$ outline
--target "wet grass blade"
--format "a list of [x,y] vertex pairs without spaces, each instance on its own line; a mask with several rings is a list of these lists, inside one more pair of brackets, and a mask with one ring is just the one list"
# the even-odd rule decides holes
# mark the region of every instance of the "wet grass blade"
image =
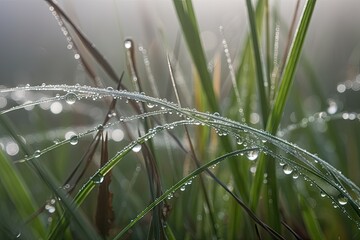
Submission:
[[[307,30],[309,26],[312,14],[315,6],[316,0],[308,0],[305,5],[304,10],[302,15],[289,52],[285,66],[280,86],[267,124],[266,130],[271,134],[275,134],[281,121],[284,108],[287,101],[287,97],[291,86],[297,65],[305,38]],[[251,192],[251,199],[252,209],[256,208],[259,199],[260,193],[263,183],[263,176],[265,169],[267,170],[270,190],[273,194],[272,205],[268,210],[272,210],[277,211],[277,201],[276,203],[277,195],[275,165],[275,161],[266,161],[264,155],[261,155],[258,165],[257,170]],[[278,212],[273,215],[273,224],[280,228]]]
[[[0,153],[0,167],[1,171],[0,178],[0,187],[5,189],[6,193],[9,197],[15,206],[17,212],[24,220],[24,224],[29,217],[35,212],[37,211],[37,207],[36,207],[32,197],[24,181],[21,177],[19,173],[13,165],[9,161],[5,156],[1,150]],[[34,218],[31,222],[27,223],[30,227],[31,226],[33,237],[40,238],[45,237],[45,229],[39,218]],[[19,231],[21,232],[22,225],[20,226]],[[4,221],[6,219],[0,220],[0,222]],[[26,237],[25,235],[21,237]],[[15,236],[12,237],[15,238]]]
[[[114,220],[114,214],[112,206],[112,194],[109,189],[111,181],[111,170],[104,178],[103,182],[99,186],[98,196],[95,220],[97,228],[102,237],[109,236],[109,232],[112,224]],[[101,141],[102,145],[100,166],[104,166],[108,160],[108,136],[106,133],[105,138],[102,134]]]
[[283,112],[289,91],[293,81],[293,79],[304,41],[305,41],[306,33],[310,23],[311,17],[317,0],[308,0],[305,5],[303,13],[300,19],[300,22],[294,37],[287,60],[285,65],[280,87],[276,97],[266,129],[269,132],[273,134],[277,131],[280,121],[281,121]]
[[202,45],[198,28],[198,26],[195,14],[191,0],[173,0],[173,1],[186,42],[193,61],[200,77],[201,83],[205,93],[210,109],[214,112],[218,112],[219,110],[218,104],[216,100],[212,82],[211,81],[211,77],[207,67],[207,63],[204,51]]
[[321,228],[314,212],[314,211],[306,201],[306,199],[302,197],[300,197],[300,203],[302,211],[302,217],[304,221],[307,231],[310,236],[311,239],[325,239],[325,237],[322,232],[321,229]]
[[255,15],[251,1],[252,0],[246,0],[249,21],[250,25],[252,45],[253,46],[254,56],[256,68],[257,84],[259,93],[260,103],[260,109],[261,107],[263,126],[265,127],[267,123],[269,107],[267,96],[265,88],[266,80],[263,71],[263,65],[261,59],[260,47],[257,30],[256,20]]

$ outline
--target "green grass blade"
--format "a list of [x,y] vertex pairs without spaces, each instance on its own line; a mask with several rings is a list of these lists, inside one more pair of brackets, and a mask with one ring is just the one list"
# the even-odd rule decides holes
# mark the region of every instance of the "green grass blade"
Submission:
[[[219,112],[219,108],[214,91],[212,82],[210,74],[207,68],[207,63],[203,48],[202,46],[195,13],[192,4],[191,0],[175,0],[173,1],[184,35],[185,39],[194,63],[201,81],[201,84],[203,89],[209,106],[212,112]],[[245,190],[246,188],[245,184],[245,180],[240,173],[237,163],[231,162],[230,164],[237,186],[247,200],[248,198],[248,194]],[[231,152],[231,145],[230,141],[226,138],[222,138],[221,142],[226,152]]]
[[219,111],[218,103],[217,103],[213,87],[210,74],[207,68],[207,63],[204,51],[202,45],[198,28],[198,26],[195,14],[191,0],[173,0],[173,1],[182,30],[190,53],[196,68],[200,77],[202,86],[206,95],[207,99],[210,108],[214,113]]
[[267,122],[268,116],[268,103],[265,88],[265,80],[266,82],[263,72],[263,65],[261,59],[260,47],[259,42],[256,23],[255,15],[251,1],[252,0],[246,0],[248,15],[250,25],[251,35],[252,44],[253,46],[254,56],[256,67],[257,82],[259,94],[260,96],[260,106],[262,114],[263,126],[265,127]]
[[[7,194],[16,208],[17,213],[24,219],[24,222],[35,212],[38,210],[27,187],[16,168],[11,164],[2,151],[0,151],[0,167],[1,171],[0,178],[0,184],[1,188],[4,188]],[[34,237],[40,238],[45,236],[45,229],[39,218],[35,218],[28,224],[32,226],[32,234],[34,234],[33,238]]]
[[[287,97],[291,86],[297,65],[305,38],[307,30],[309,26],[312,14],[315,6],[316,0],[309,0],[307,1],[291,46],[289,54],[287,58],[282,78],[280,87],[273,106],[266,129],[270,134],[275,134],[281,121],[284,108],[287,101]],[[256,208],[260,194],[261,188],[263,184],[263,175],[266,167],[268,172],[269,190],[273,195],[274,199],[272,199],[272,206],[269,210],[273,209],[277,210],[276,196],[277,192],[275,180],[276,182],[275,161],[266,161],[264,155],[261,155],[258,165],[257,170],[251,192],[251,205],[253,209]],[[278,213],[274,215],[273,224],[277,226],[280,226]]]
[[280,87],[275,100],[266,130],[271,133],[274,134],[277,130],[282,117],[283,112],[289,91],[293,81],[293,78],[301,52],[303,44],[305,40],[306,33],[309,26],[312,14],[315,6],[316,0],[308,0],[304,8],[303,14],[300,19],[300,22],[298,27],[286,61]]
[[310,236],[311,239],[325,239],[325,237],[322,232],[313,209],[312,209],[306,201],[306,199],[302,197],[300,197],[300,203],[302,211],[302,217],[304,221],[307,231]]

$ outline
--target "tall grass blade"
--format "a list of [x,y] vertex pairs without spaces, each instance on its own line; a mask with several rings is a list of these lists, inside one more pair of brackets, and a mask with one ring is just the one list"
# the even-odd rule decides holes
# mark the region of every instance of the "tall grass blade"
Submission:
[[207,63],[204,51],[202,45],[198,28],[198,26],[195,14],[191,0],[173,0],[173,1],[186,42],[190,53],[196,68],[200,77],[202,86],[204,90],[211,111],[215,112],[219,112],[219,108],[215,96],[210,74],[207,67]]
[[[99,187],[97,204],[95,220],[96,224],[98,230],[102,237],[109,236],[109,232],[112,224],[114,220],[114,213],[112,205],[113,195],[109,188],[110,188],[111,178],[111,172],[104,177],[103,181]],[[106,133],[105,137],[101,134],[101,141],[102,145],[101,152],[101,157],[100,166],[104,166],[108,160],[108,136]]]
[[[281,121],[283,112],[289,91],[293,81],[293,78],[297,65],[305,38],[307,30],[309,26],[312,14],[315,6],[316,0],[308,0],[305,5],[301,18],[291,46],[289,54],[285,65],[280,87],[275,99],[266,128],[269,133],[275,134]],[[277,195],[276,183],[275,162],[273,161],[266,161],[264,156],[262,155],[258,164],[257,170],[251,192],[251,202],[253,208],[257,207],[258,199],[263,183],[263,175],[266,168],[269,179],[270,180],[269,185],[268,193],[273,194],[272,205],[268,210],[272,210],[277,211],[277,201],[276,203]],[[278,213],[270,215],[274,217],[273,224],[280,228],[280,222]]]
[[259,93],[260,103],[260,109],[261,107],[263,126],[265,127],[267,123],[269,107],[268,100],[265,88],[266,82],[267,81],[264,75],[263,70],[263,64],[261,60],[260,46],[258,37],[256,21],[255,15],[251,1],[252,0],[246,0],[249,21],[250,25],[252,45],[253,46],[254,56],[256,68],[257,84]]

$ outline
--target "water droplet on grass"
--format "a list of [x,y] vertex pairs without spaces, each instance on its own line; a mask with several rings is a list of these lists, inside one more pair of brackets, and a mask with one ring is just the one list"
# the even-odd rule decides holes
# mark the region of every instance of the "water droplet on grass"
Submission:
[[75,145],[78,144],[79,140],[78,136],[76,135],[74,135],[70,137],[69,141],[71,145]]
[[252,161],[256,160],[259,154],[259,152],[255,150],[251,151],[250,150],[247,154],[247,158],[251,161]]
[[153,108],[155,105],[149,102],[147,104],[148,109],[149,108]]
[[41,151],[40,150],[36,150],[33,155],[34,158],[36,158],[40,157],[41,153]]
[[290,165],[286,164],[283,166],[283,172],[288,175],[292,173],[293,171],[292,167]]
[[321,191],[320,194],[321,197],[325,197],[326,196],[325,192]]
[[131,39],[127,39],[124,41],[124,45],[126,49],[129,49],[133,47],[132,40]]
[[66,103],[70,105],[74,104],[75,103],[77,99],[77,95],[74,93],[70,92],[66,94],[65,99]]
[[338,108],[337,104],[334,100],[330,99],[328,101],[329,107],[328,105],[327,112],[330,114],[335,114],[337,112]]
[[339,195],[338,198],[338,203],[341,205],[346,205],[348,202],[348,198],[342,195]]
[[242,138],[238,137],[236,138],[236,142],[238,145],[242,145],[243,143],[243,142]]
[[54,206],[50,204],[46,204],[45,207],[46,210],[51,214],[55,212],[56,210]]
[[185,185],[180,188],[181,191],[185,191],[186,188]]
[[295,171],[292,176],[293,179],[297,179],[299,177],[299,173]]
[[99,173],[95,175],[92,180],[95,184],[101,184],[104,180],[104,176],[101,174]]
[[173,193],[170,193],[167,197],[167,198],[169,201],[172,197],[173,199]]
[[141,149],[141,145],[137,144],[139,145],[135,145],[132,149],[133,152],[139,152]]

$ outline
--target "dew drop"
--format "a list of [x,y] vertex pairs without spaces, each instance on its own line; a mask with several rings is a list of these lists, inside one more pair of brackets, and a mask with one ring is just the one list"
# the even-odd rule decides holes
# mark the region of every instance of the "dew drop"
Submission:
[[57,138],[53,140],[54,144],[59,144],[60,142],[61,141]]
[[173,194],[171,192],[167,197],[167,198],[169,201],[172,197],[173,199]]
[[128,49],[132,48],[132,44],[133,46],[132,41],[131,39],[127,39],[124,41],[124,45],[126,49]]
[[348,198],[342,195],[339,195],[338,198],[338,203],[341,205],[346,205],[348,202]]
[[243,143],[243,142],[242,138],[238,137],[236,138],[236,142],[238,145],[242,145]]
[[41,153],[41,151],[40,150],[36,150],[33,155],[34,158],[36,158],[40,157]]
[[325,197],[326,196],[325,192],[321,191],[320,194],[321,197]]
[[329,107],[328,105],[327,112],[330,114],[335,114],[337,112],[338,108],[337,104],[334,100],[330,99],[328,101]]
[[77,99],[77,95],[74,93],[70,92],[66,94],[65,99],[66,103],[70,105],[74,104],[75,103]]
[[51,214],[55,212],[56,210],[54,206],[50,204],[46,204],[45,207],[46,210]]
[[132,149],[133,152],[139,152],[141,149],[141,145],[137,144],[139,145],[135,145]]
[[74,53],[74,57],[76,60],[80,59],[80,54],[76,53],[75,55]]
[[293,171],[292,167],[290,165],[286,164],[283,166],[283,172],[288,175],[292,173]]
[[101,174],[99,173],[95,175],[92,179],[92,181],[96,184],[101,184],[104,180],[104,176]]
[[293,179],[298,179],[299,177],[299,173],[295,171],[292,176]]
[[256,160],[259,154],[259,152],[255,150],[251,151],[250,150],[247,154],[247,158],[252,161]]
[[110,91],[114,90],[113,89],[112,87],[107,87],[106,89]]
[[180,189],[181,191],[185,191],[186,187],[184,186],[183,185]]
[[148,109],[149,108],[153,108],[155,105],[149,102],[147,104]]
[[79,140],[78,136],[76,135],[74,135],[70,137],[69,141],[71,145],[75,145],[78,144]]

